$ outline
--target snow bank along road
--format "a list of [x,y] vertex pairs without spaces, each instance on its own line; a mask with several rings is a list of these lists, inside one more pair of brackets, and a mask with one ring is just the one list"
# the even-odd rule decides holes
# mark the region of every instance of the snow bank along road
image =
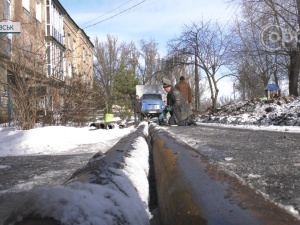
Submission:
[[[298,161],[299,155],[296,149],[298,144],[295,134],[270,132],[262,132],[201,126],[195,127],[161,127],[154,125],[150,125],[150,134],[153,150],[160,217],[161,224],[268,224],[300,224],[299,218],[283,207],[276,204],[261,193],[267,193],[271,198],[286,205],[293,205],[296,210],[299,191],[296,176],[299,172]],[[32,214],[54,219],[43,223],[40,221],[33,224],[105,224],[149,224],[150,214],[147,203],[149,188],[146,183],[148,174],[148,159],[149,155],[145,139],[148,135],[148,126],[143,122],[134,133],[122,139],[104,155],[100,153],[93,156],[86,165],[73,174],[64,187],[44,188],[26,195],[26,199],[20,199],[17,206],[12,203],[13,213],[8,216],[8,221],[12,222]],[[292,176],[294,186],[290,189],[286,189],[291,182]],[[262,192],[258,192],[247,183],[248,182]],[[275,149],[274,143],[282,146]],[[88,197],[93,195],[94,201]],[[72,202],[70,198],[74,198],[76,202]],[[296,199],[294,204],[290,199]],[[94,221],[88,221],[92,216]],[[282,196],[290,197],[288,200]],[[182,143],[186,141],[189,145]]]

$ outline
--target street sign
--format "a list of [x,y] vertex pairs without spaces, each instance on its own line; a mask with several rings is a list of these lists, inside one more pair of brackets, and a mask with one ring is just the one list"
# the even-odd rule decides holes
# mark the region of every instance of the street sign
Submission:
[[0,22],[0,33],[20,33],[21,29],[20,22],[17,22],[7,21],[5,22]]

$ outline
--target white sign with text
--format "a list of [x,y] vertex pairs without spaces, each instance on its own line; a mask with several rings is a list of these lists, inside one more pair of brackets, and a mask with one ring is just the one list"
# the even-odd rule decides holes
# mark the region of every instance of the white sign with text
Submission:
[[20,22],[14,22],[9,21],[5,22],[0,22],[0,33],[20,33],[21,29],[21,27]]

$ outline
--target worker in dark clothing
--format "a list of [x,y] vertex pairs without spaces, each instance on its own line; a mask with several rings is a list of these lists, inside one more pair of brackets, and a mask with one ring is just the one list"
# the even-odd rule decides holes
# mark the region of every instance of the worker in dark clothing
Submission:
[[141,120],[141,114],[142,104],[141,100],[140,100],[138,95],[136,95],[132,102],[132,106],[134,111],[134,116],[135,124],[138,124]]
[[171,116],[169,120],[169,125],[177,125],[181,126],[188,125],[197,125],[195,122],[191,117],[193,115],[193,111],[191,110],[190,106],[185,100],[183,96],[179,90],[177,89],[172,87],[171,82],[171,81],[165,78],[163,78],[163,87],[166,92],[168,92],[167,97],[167,104],[163,113],[159,116],[159,120],[162,121],[165,117],[168,111],[169,112]]
[[177,88],[182,94],[186,101],[190,104],[191,104],[192,100],[192,90],[189,84],[185,81],[185,77],[181,75],[180,80],[175,86],[175,88]]

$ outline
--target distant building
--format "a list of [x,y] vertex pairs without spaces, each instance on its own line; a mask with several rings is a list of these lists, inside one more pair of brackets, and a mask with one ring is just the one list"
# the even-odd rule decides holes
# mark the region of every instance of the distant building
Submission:
[[58,0],[0,0],[0,21],[4,22],[9,21],[21,22],[21,31],[19,34],[11,33],[0,33],[0,116],[6,114],[11,114],[12,110],[11,100],[12,98],[7,84],[12,78],[13,71],[18,65],[28,80],[35,78],[39,75],[40,81],[42,76],[47,77],[47,82],[41,81],[42,85],[39,85],[37,105],[43,108],[45,113],[51,111],[60,106],[63,101],[62,96],[62,88],[73,79],[82,79],[87,83],[92,85],[93,71],[93,45],[86,33],[81,29],[77,25]]

